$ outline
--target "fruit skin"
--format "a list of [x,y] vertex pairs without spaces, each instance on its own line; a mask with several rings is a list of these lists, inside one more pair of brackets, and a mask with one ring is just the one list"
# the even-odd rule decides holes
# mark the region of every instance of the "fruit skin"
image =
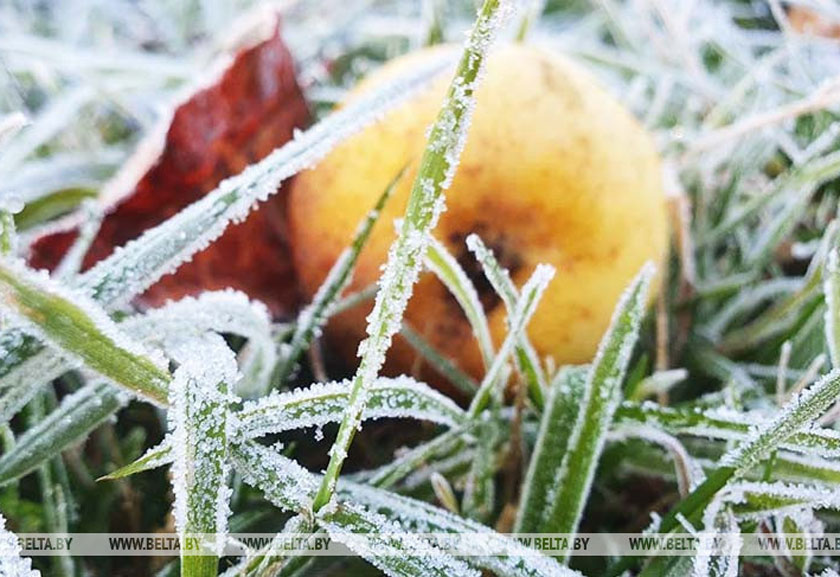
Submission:
[[[520,287],[540,261],[554,265],[558,269],[527,331],[539,354],[552,356],[557,363],[582,363],[591,360],[621,292],[646,260],[662,263],[667,253],[668,227],[659,158],[650,135],[581,68],[559,55],[520,45],[507,45],[492,53],[480,89],[468,140],[451,187],[446,193],[447,207],[434,233],[458,259],[476,285],[488,316],[496,348],[505,336],[506,312],[463,243],[468,234],[476,231],[511,273],[515,284]],[[394,219],[402,217],[425,143],[425,133],[439,109],[450,75],[444,74],[429,88],[332,152],[322,163],[298,176],[289,198],[288,211],[294,262],[303,292],[311,297],[379,194],[407,162],[408,168],[361,254],[351,290],[359,290],[375,282],[395,234]],[[483,374],[482,360],[468,323],[454,299],[431,273],[422,274],[404,318],[439,350],[477,378]],[[336,350],[355,367],[356,346],[364,336],[369,307],[359,307],[331,319],[327,334]],[[387,63],[359,85],[350,100],[450,46],[419,51]],[[398,337],[389,355],[388,372],[410,372],[416,368],[416,354]]]

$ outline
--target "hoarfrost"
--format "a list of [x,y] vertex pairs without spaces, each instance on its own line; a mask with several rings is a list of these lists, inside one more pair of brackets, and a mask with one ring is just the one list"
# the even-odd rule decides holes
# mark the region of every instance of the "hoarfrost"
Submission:
[[[318,383],[306,388],[285,392],[273,392],[268,396],[245,403],[241,411],[237,414],[240,431],[245,437],[252,438],[288,430],[307,427],[320,427],[328,423],[340,421],[346,408],[352,383],[346,380],[340,382]],[[452,427],[463,423],[466,415],[452,400],[424,384],[406,376],[393,378],[378,378],[370,389],[369,396],[362,419],[397,418],[412,418],[425,420]]]
[[215,551],[220,554],[225,542],[231,490],[227,485],[229,471],[228,448],[233,427],[229,406],[237,400],[229,391],[238,378],[235,356],[218,335],[207,335],[205,338],[187,343],[179,350],[175,351],[175,357],[180,363],[170,387],[170,409],[168,414],[174,458],[172,479],[175,497],[174,512],[176,527],[180,534],[216,534]]
[[25,559],[20,556],[21,549],[17,537],[13,533],[6,529],[6,519],[0,513],[0,576],[5,577],[40,577],[40,572],[31,568],[31,559]]

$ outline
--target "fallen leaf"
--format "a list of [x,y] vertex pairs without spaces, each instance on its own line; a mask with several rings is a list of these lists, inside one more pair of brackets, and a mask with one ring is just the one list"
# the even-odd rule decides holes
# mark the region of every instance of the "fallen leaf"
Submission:
[[[146,138],[126,165],[104,189],[100,197],[106,216],[82,267],[86,269],[150,227],[156,226],[215,188],[225,178],[238,173],[292,138],[293,130],[308,123],[309,112],[297,81],[293,59],[281,37],[279,15],[243,35],[209,82],[181,102],[162,129]],[[266,303],[277,317],[291,313],[297,305],[296,283],[289,254],[283,210],[285,191],[281,192],[259,206],[244,223],[230,226],[222,237],[175,272],[164,277],[136,300],[140,305],[157,306],[169,299],[225,287],[237,288]],[[38,268],[54,268],[75,237],[75,228],[43,236],[32,245],[29,263]]]

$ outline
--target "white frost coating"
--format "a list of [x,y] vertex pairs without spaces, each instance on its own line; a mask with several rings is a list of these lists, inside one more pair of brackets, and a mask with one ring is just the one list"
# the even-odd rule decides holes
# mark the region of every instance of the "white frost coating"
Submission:
[[826,309],[824,318],[826,339],[833,368],[840,368],[840,251],[836,248],[832,247],[828,254],[824,276],[824,293],[826,304]]
[[[487,538],[470,540],[471,555],[463,559],[469,564],[496,574],[517,577],[581,577],[580,573],[560,565],[557,561],[506,536],[502,535],[479,523],[455,515],[433,505],[364,485],[341,481],[339,485],[339,494],[372,510],[381,513],[404,530],[423,534],[448,533],[480,534]],[[507,551],[507,556],[482,556],[477,547],[485,547],[488,552]]]
[[[514,316],[517,303],[519,299],[519,292],[511,279],[509,271],[500,265],[492,251],[483,243],[478,235],[474,233],[466,237],[466,245],[479,263],[485,276],[495,291],[500,297],[505,306],[509,319]],[[538,356],[526,332],[522,331],[517,347],[519,353],[516,358],[516,366],[521,375],[526,376],[526,369],[518,356],[523,354],[534,373],[540,391],[544,391],[547,386],[547,380]]]
[[779,482],[739,482],[733,484],[726,489],[722,496],[727,502],[735,504],[742,504],[754,499],[778,499],[790,502],[783,504],[775,504],[770,508],[757,509],[754,513],[744,513],[741,517],[757,519],[766,517],[770,512],[777,513],[794,511],[801,509],[803,505],[815,509],[840,509],[840,494],[835,488],[805,484],[795,484]]
[[671,455],[675,465],[677,481],[680,495],[684,497],[699,485],[705,478],[702,468],[691,456],[680,441],[671,435],[657,428],[646,425],[633,425],[625,424],[614,428],[608,435],[609,440],[622,440],[628,438],[639,438],[659,445],[668,451]]
[[[759,411],[742,412],[725,407],[702,409],[698,407],[687,410],[664,407],[650,401],[639,403],[624,402],[617,417],[620,422],[639,422],[648,424],[676,435],[691,435],[715,440],[734,441],[744,441],[776,414]],[[779,443],[779,447],[790,451],[824,457],[840,457],[840,431],[816,426],[809,426],[790,436],[786,441]]]
[[481,573],[467,564],[454,558],[416,535],[406,532],[402,526],[389,520],[386,516],[373,512],[358,504],[345,502],[333,507],[324,509],[319,524],[326,529],[331,538],[346,545],[350,549],[389,576],[417,575],[447,577],[480,577]]
[[501,378],[509,358],[535,311],[545,290],[555,274],[555,269],[549,265],[539,264],[524,286],[509,323],[509,331],[490,367],[486,373],[470,407],[470,414],[474,416],[483,409],[488,397],[494,389],[505,381]]
[[835,402],[840,393],[840,370],[835,369],[807,389],[793,396],[783,408],[767,424],[754,428],[749,434],[746,440],[724,455],[719,463],[723,466],[736,468],[736,475],[741,475],[760,461],[763,457],[789,439],[796,433],[813,426],[816,419]]
[[[346,380],[341,382],[317,383],[307,388],[280,393],[275,391],[263,398],[246,402],[237,416],[241,435],[251,438],[292,429],[308,427],[320,427],[327,423],[341,421],[351,389],[351,382]],[[378,378],[371,388],[363,419],[394,418],[412,418],[426,420],[451,427],[463,424],[466,415],[452,400],[424,384],[406,376],[394,378]]]
[[298,512],[308,510],[318,485],[317,477],[293,461],[268,448],[251,441],[235,444],[231,451],[238,470],[244,481],[249,485],[263,491],[266,499],[282,509]]
[[151,342],[165,349],[169,349],[186,340],[195,338],[209,331],[220,333],[231,333],[248,339],[248,345],[258,357],[259,371],[256,377],[258,391],[237,389],[236,393],[246,396],[263,392],[265,388],[258,389],[260,384],[267,386],[273,369],[277,361],[277,350],[272,334],[270,313],[263,303],[251,299],[244,293],[230,289],[204,292],[197,297],[186,297],[140,315],[129,318],[120,323],[120,327],[133,336],[146,342]]
[[[567,451],[562,461],[556,485],[545,501],[549,504],[543,521],[548,521],[551,511],[557,512],[559,507],[574,507],[572,526],[562,528],[571,531],[576,529],[592,484],[598,459],[602,451],[616,409],[620,401],[620,385],[638,336],[650,284],[656,268],[648,261],[622,294],[612,316],[609,328],[599,344],[592,365],[588,372],[579,414],[569,438]],[[595,422],[588,438],[584,437],[587,425]],[[576,493],[570,494],[562,492],[569,485]],[[571,484],[571,476],[578,476],[575,485]],[[564,503],[562,495],[571,501]]]
[[[739,557],[741,546],[740,537],[735,540],[731,539],[731,535],[740,535],[740,529],[736,518],[728,508],[724,508],[721,499],[713,499],[704,511],[703,518],[704,530],[696,534],[699,539],[699,550],[692,561],[693,568],[692,573],[693,577],[738,577]],[[729,538],[725,541],[727,548],[723,555],[713,556],[708,552],[714,549],[715,539],[725,533]]]
[[174,514],[178,534],[216,534],[215,551],[220,553],[225,543],[231,490],[227,484],[229,469],[228,446],[233,427],[229,407],[237,399],[228,392],[238,378],[235,356],[218,335],[207,335],[207,337],[187,344],[174,354],[180,363],[170,386],[170,409],[168,414],[173,452],[172,479],[175,497]]
[[487,318],[474,285],[457,261],[440,241],[432,238],[429,244],[425,262],[426,267],[437,276],[455,298],[460,305],[470,323],[481,352],[485,368],[490,368],[494,354],[494,348]]
[[18,538],[13,533],[6,529],[6,519],[0,513],[0,576],[5,577],[40,577],[40,572],[31,568],[31,560],[20,557],[21,550],[19,545]]
[[[28,268],[21,259],[5,259],[0,266],[11,276],[28,290],[44,293],[61,300],[80,310],[113,345],[137,357],[148,361],[165,371],[167,364],[158,351],[151,351],[126,335],[110,318],[100,306],[85,295],[67,288],[51,278],[46,270],[36,271]],[[30,332],[48,343],[54,343],[54,339],[23,314],[23,306],[14,289],[3,283],[0,287],[0,299],[6,310],[14,312],[14,318]],[[75,356],[73,352],[54,345],[68,355]]]
[[158,226],[145,232],[141,237],[115,250],[113,254],[80,277],[79,286],[110,308],[121,305],[168,273],[172,272],[223,233],[229,223],[241,222],[247,217],[253,207],[275,193],[280,183],[303,169],[313,166],[337,145],[381,117],[388,111],[407,99],[444,68],[451,61],[447,55],[414,68],[411,72],[394,80],[373,93],[334,113],[309,129],[295,135],[294,139],[239,174],[222,182],[219,187]]

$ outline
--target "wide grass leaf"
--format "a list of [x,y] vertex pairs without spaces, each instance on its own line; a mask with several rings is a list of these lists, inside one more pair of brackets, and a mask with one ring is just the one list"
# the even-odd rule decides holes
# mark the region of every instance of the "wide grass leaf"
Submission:
[[620,298],[609,328],[602,340],[586,379],[580,409],[568,442],[568,447],[555,480],[555,489],[547,498],[545,519],[540,526],[541,532],[575,533],[584,507],[588,497],[595,472],[615,410],[620,400],[622,381],[638,336],[647,301],[648,289],[654,274],[654,267],[648,262]]

